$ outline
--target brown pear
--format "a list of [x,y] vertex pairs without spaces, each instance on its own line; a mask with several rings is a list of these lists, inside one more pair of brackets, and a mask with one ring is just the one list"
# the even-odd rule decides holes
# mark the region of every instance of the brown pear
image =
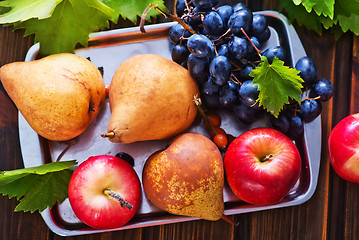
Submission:
[[197,113],[197,109],[193,101],[194,96],[198,94],[198,88],[195,80],[190,76],[189,71],[176,63],[161,56],[154,54],[143,54],[134,56],[126,60],[119,66],[114,75],[111,82],[109,92],[109,98],[111,113],[111,117],[108,125],[107,134],[102,135],[108,137],[111,142],[131,143],[139,141],[165,139],[176,135],[184,131],[191,125],[195,118]]
[[196,217],[208,220],[219,220],[223,215],[224,210],[223,193],[224,178],[223,161],[221,155],[217,147],[209,138],[197,133],[184,133],[175,138],[168,148],[162,151],[155,153],[148,158],[143,169],[142,180],[145,193],[149,200],[157,207],[172,214]]
[[42,58],[41,59],[27,62],[15,62],[4,65],[0,69],[0,79],[6,91],[18,109],[33,129],[40,135],[45,138],[57,141],[62,141],[71,139],[81,134],[95,118],[98,114],[103,104],[105,95],[105,84],[101,74],[95,65],[85,58],[69,53],[61,53]]

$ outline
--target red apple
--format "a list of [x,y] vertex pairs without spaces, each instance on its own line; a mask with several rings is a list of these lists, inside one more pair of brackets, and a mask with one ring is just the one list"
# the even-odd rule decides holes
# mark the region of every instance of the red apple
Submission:
[[332,166],[335,172],[342,178],[348,181],[352,182],[359,183],[359,112],[348,116],[344,118],[333,128],[331,132],[328,140],[328,144],[330,160]]
[[135,214],[139,206],[141,195],[141,186],[139,178],[131,165],[120,158],[108,155],[100,155],[91,157],[79,165],[73,174],[69,182],[68,195],[71,206],[74,212],[79,219],[90,227],[97,229],[107,229],[120,227],[127,223]]
[[258,205],[267,205],[276,203],[282,200],[296,183],[299,177],[301,169],[301,158],[298,150],[294,143],[284,134],[276,130],[269,128],[257,128],[245,132],[236,138],[228,147],[224,161],[225,172],[228,183],[234,194],[245,202]]

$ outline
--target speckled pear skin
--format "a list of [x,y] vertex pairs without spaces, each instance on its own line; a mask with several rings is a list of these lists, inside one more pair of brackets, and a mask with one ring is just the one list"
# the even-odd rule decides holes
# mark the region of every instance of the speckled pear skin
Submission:
[[197,109],[194,103],[194,96],[199,94],[197,83],[190,75],[188,70],[176,63],[161,56],[154,54],[140,54],[132,57],[123,62],[116,71],[111,82],[109,92],[109,98],[111,113],[111,117],[108,125],[107,132],[113,132],[115,136],[109,137],[109,141],[117,143],[130,143],[140,141],[166,139],[183,132],[191,126],[197,114]]
[[7,93],[29,124],[39,135],[50,140],[59,141],[63,141],[71,139],[81,134],[96,117],[102,108],[105,96],[105,84],[101,74],[95,65],[85,58],[69,53],[62,53],[48,56],[37,60],[26,62],[15,62],[4,65],[0,69],[0,79]]
[[220,219],[223,215],[224,210],[223,193],[224,178],[223,161],[220,152],[214,143],[206,137],[197,133],[184,133],[175,138],[168,148],[162,151],[157,152],[150,156],[146,162],[143,171],[142,180],[145,193],[149,200],[156,206],[163,210],[175,215],[181,215],[200,218],[214,221]]

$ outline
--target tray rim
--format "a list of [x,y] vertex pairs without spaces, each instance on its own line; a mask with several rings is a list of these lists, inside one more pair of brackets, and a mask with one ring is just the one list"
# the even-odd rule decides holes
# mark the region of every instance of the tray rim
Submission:
[[[231,215],[272,209],[299,205],[309,200],[313,195],[316,189],[318,179],[321,154],[322,135],[321,124],[321,114],[313,122],[304,124],[304,144],[307,151],[309,165],[310,165],[309,171],[310,179],[308,189],[302,194],[290,201],[285,201],[277,204],[266,206],[254,206],[249,208],[237,209],[226,209],[224,212],[225,215]],[[65,229],[55,222],[52,215],[51,210],[48,208],[40,213],[48,227],[55,233],[61,236],[71,236],[122,230],[167,224],[196,220],[200,219],[198,218],[173,215],[171,219],[166,221],[161,220],[153,221],[146,223],[135,223],[130,226],[124,226],[116,229],[100,230],[93,229],[87,230],[73,230]],[[288,21],[286,17],[280,13],[268,10],[264,11],[252,12],[255,14],[262,14],[274,17],[282,21],[285,25],[290,46],[291,55],[306,55],[304,48],[293,26]],[[119,35],[126,33],[135,33],[140,31],[140,27],[125,28],[103,31],[90,34],[89,42],[93,41],[97,41],[110,36]],[[29,125],[19,111],[19,133],[21,149],[23,149],[22,139],[24,138],[22,129],[26,129]],[[39,49],[39,42],[30,47],[25,57],[25,61],[30,61],[35,59]],[[174,25],[176,22],[167,22],[163,23],[147,25],[144,28],[149,31],[161,28],[168,28]],[[26,167],[40,164],[26,161],[27,157],[22,154],[24,166]],[[38,150],[44,158],[44,154],[39,148]],[[35,138],[40,138],[35,132]],[[293,42],[298,43],[293,45]]]

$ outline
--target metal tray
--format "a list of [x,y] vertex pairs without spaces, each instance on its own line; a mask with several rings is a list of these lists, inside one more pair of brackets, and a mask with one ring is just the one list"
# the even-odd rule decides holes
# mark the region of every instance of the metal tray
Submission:
[[[126,59],[137,54],[152,53],[158,54],[171,60],[170,50],[172,46],[168,38],[168,29],[176,23],[170,22],[166,23],[144,26],[148,33],[142,34],[137,27],[107,31],[91,34],[88,47],[75,50],[75,54],[88,58],[98,67],[103,67],[105,84],[109,84],[116,69]],[[283,207],[298,205],[310,199],[315,190],[319,171],[321,148],[321,121],[319,116],[311,123],[305,124],[303,137],[295,142],[301,154],[303,165],[301,176],[296,185],[280,203],[268,206],[256,206],[248,204],[238,199],[226,185],[224,189],[225,215],[230,215]],[[70,148],[60,160],[71,160],[75,159],[80,163],[93,155],[107,154],[114,155],[120,151],[127,152],[135,158],[135,169],[141,179],[143,165],[150,154],[164,147],[169,141],[154,141],[140,142],[126,145],[113,143],[99,136],[106,131],[110,115],[109,105],[107,101],[97,118],[84,133],[79,136],[79,142]],[[150,226],[195,220],[196,218],[171,215],[162,211],[151,204],[142,189],[142,203],[136,215],[131,221],[121,228],[108,230],[98,230],[90,228],[80,222],[73,212],[67,199],[51,209],[44,210],[41,214],[48,227],[58,235],[66,236],[88,234],[109,231],[129,229]],[[67,143],[49,141],[41,137],[34,132],[19,112],[19,131],[22,156],[25,167],[37,166],[55,160],[66,147]],[[283,15],[273,11],[263,11],[254,13],[267,16],[271,32],[271,37],[267,43],[262,49],[275,45],[284,46],[288,54],[286,61],[292,67],[300,57],[307,55],[294,29]],[[222,111],[222,127],[229,133],[236,136],[249,129],[269,125],[268,120],[263,118],[250,125],[241,124],[234,121],[228,113]],[[30,61],[36,59],[39,48],[37,43],[28,50],[25,61]],[[187,130],[207,134],[203,127],[198,125]]]

